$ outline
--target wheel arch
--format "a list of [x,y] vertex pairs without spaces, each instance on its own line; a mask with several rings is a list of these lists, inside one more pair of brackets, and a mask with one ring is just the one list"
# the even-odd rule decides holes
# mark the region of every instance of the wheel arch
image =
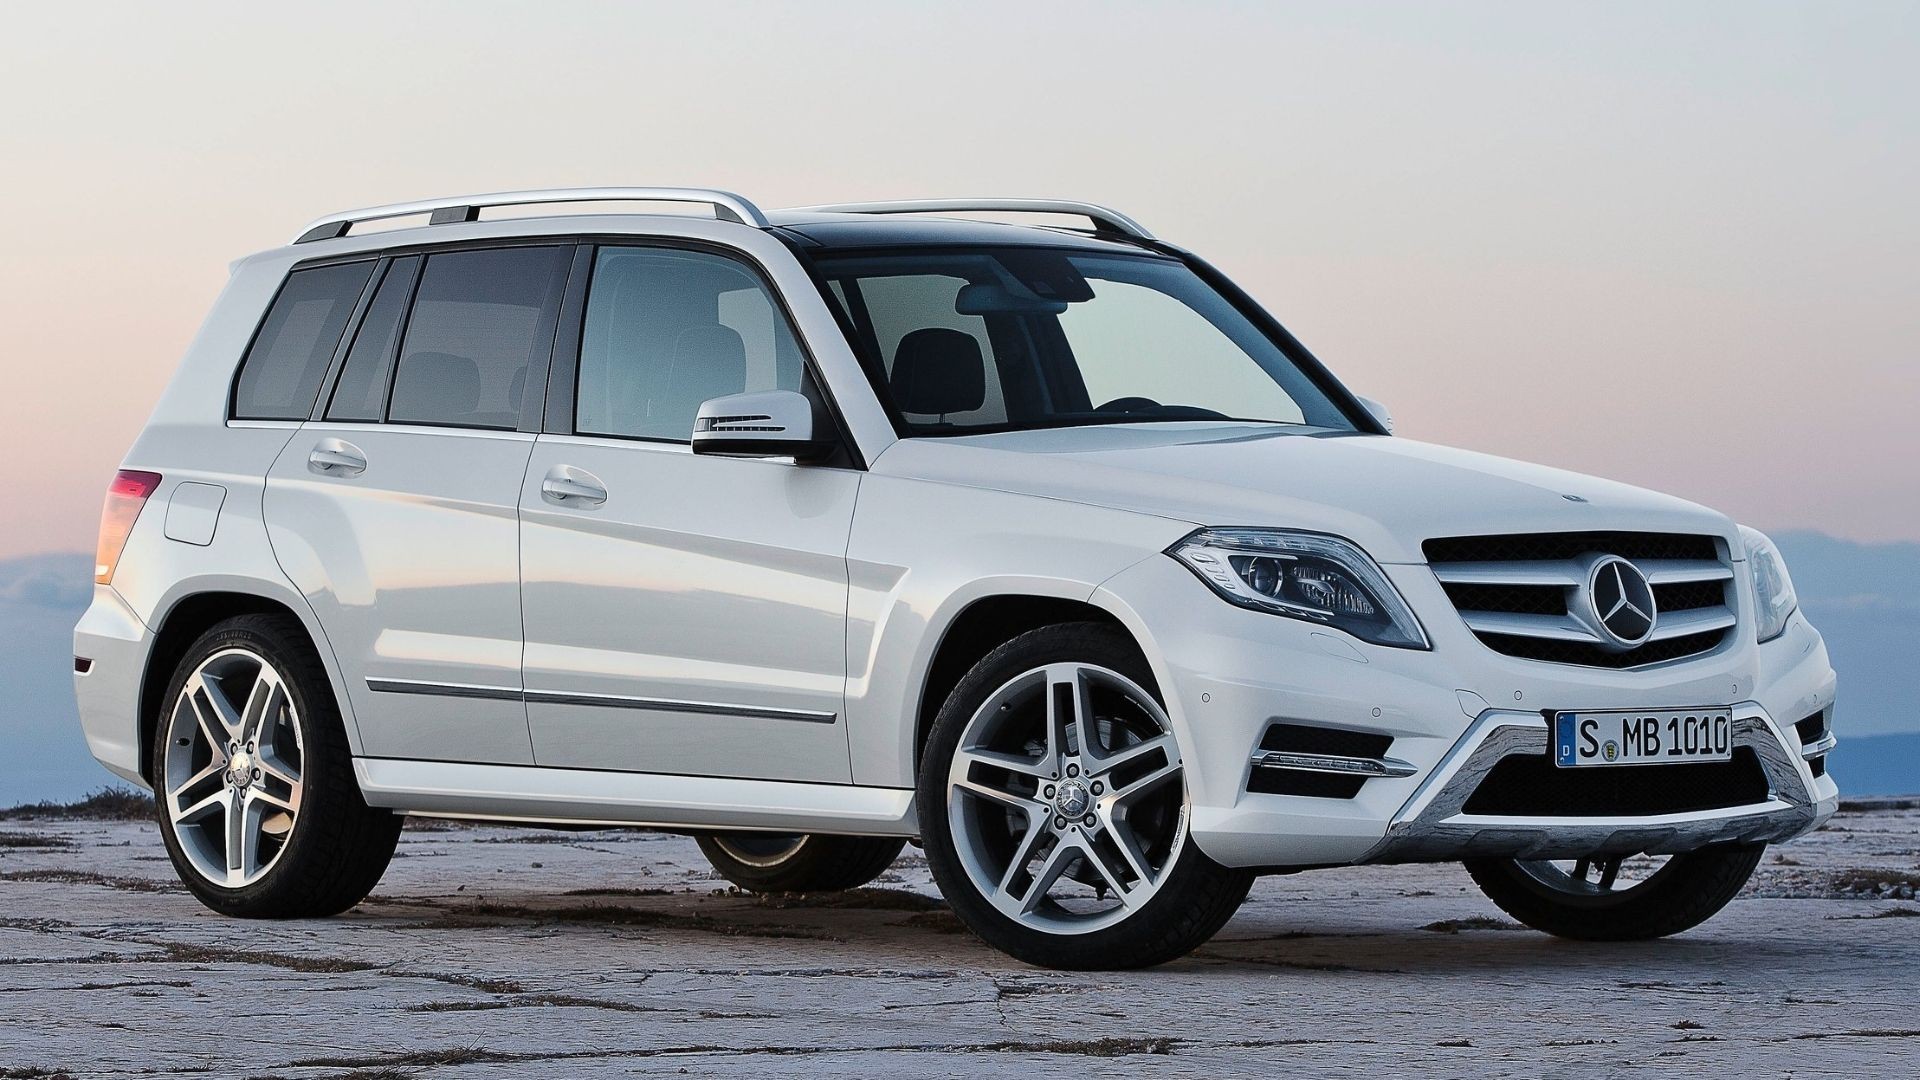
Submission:
[[920,689],[915,701],[912,759],[917,772],[933,722],[943,702],[969,670],[995,648],[1033,629],[1066,623],[1089,622],[1110,626],[1127,635],[1152,663],[1144,642],[1113,612],[1086,599],[1036,593],[1000,592],[974,598],[959,608],[941,628],[929,662],[920,679]]
[[169,596],[152,623],[152,639],[142,671],[137,701],[139,766],[142,777],[152,784],[152,758],[167,687],[180,661],[194,641],[212,627],[232,617],[254,614],[284,615],[299,622],[328,675],[351,749],[358,755],[360,742],[334,658],[324,635],[300,596],[264,583],[242,578],[184,583]]

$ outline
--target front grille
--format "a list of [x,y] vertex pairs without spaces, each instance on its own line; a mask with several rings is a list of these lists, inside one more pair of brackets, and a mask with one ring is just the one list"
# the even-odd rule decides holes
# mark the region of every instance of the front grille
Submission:
[[1752,747],[1736,747],[1730,761],[1646,765],[1561,768],[1545,755],[1525,754],[1508,756],[1497,763],[1464,804],[1465,815],[1534,817],[1636,817],[1718,810],[1767,802],[1771,795],[1767,778]]
[[[1543,662],[1609,668],[1637,668],[1703,654],[1722,645],[1736,626],[1730,591],[1734,576],[1716,537],[1629,532],[1578,532],[1436,538],[1422,545],[1434,573],[1465,622],[1485,645],[1506,655]],[[1605,556],[1625,558],[1649,578],[1659,619],[1652,639],[1627,650],[1590,624],[1581,597],[1595,560]]]

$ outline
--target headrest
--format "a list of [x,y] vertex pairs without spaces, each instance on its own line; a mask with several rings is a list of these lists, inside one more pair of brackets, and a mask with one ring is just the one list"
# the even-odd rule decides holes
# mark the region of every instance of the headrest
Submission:
[[391,414],[397,419],[450,419],[469,415],[477,411],[480,395],[480,379],[478,365],[471,358],[440,352],[418,352],[409,354],[402,360],[400,373],[396,378]]
[[676,338],[665,396],[672,410],[668,415],[685,415],[689,423],[699,404],[712,398],[742,393],[746,390],[747,367],[744,342],[736,331],[720,324],[685,329]]
[[902,338],[895,352],[889,382],[896,406],[903,413],[941,415],[969,412],[981,408],[985,401],[985,364],[977,338],[963,331],[938,327],[915,330]]

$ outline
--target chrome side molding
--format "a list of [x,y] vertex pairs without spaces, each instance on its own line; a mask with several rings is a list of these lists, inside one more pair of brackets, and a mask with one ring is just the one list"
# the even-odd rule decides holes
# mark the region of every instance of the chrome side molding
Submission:
[[617,695],[555,691],[368,677],[365,681],[370,692],[500,700],[519,700],[532,703],[591,706],[829,724],[837,723],[838,713],[718,702],[647,698]]

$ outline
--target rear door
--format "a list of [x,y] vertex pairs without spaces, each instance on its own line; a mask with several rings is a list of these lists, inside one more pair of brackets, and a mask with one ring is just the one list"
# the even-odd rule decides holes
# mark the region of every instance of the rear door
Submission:
[[707,398],[770,389],[811,390],[806,363],[781,303],[754,267],[729,254],[667,247],[616,244],[597,249],[580,327],[556,355],[548,433],[539,438],[521,493],[526,697],[539,765],[844,783],[851,781],[844,711],[847,578],[845,554],[860,474],[851,468],[693,455],[689,445],[696,409]]
[[272,468],[264,511],[277,556],[313,606],[342,669],[366,754],[379,757],[527,764],[533,761],[521,681],[518,497],[541,414],[546,371],[573,253],[571,244],[441,250],[386,259],[355,335],[339,359],[335,387]]

